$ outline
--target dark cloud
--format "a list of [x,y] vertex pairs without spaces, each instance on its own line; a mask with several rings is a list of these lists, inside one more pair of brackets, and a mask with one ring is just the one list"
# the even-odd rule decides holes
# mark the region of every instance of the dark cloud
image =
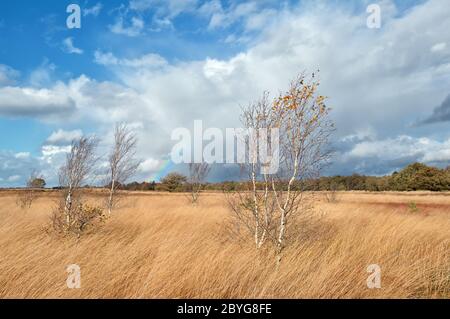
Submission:
[[354,174],[378,176],[390,175],[395,171],[400,171],[409,164],[420,161],[421,154],[410,156],[404,156],[394,159],[382,159],[378,157],[356,158],[351,158],[340,161],[335,156],[335,161],[332,161],[331,165],[323,172],[325,176],[342,175],[350,175]]
[[441,122],[445,122],[450,121],[450,95],[448,95],[446,99],[441,103],[441,105],[435,108],[432,115],[428,118],[420,122],[419,124],[426,125],[424,124],[429,124]]

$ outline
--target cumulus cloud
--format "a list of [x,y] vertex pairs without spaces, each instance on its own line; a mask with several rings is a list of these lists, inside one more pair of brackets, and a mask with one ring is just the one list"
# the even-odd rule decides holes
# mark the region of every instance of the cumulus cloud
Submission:
[[[326,5],[310,6],[307,11],[300,5],[277,11],[276,24],[263,26],[255,22],[254,26],[263,29],[259,39],[247,49],[227,59],[208,58],[191,62],[155,63],[161,67],[155,69],[152,54],[149,63],[137,63],[138,59],[117,58],[113,53],[96,52],[95,61],[116,72],[122,83],[140,103],[139,116],[133,118],[143,123],[142,135],[147,157],[158,158],[170,152],[170,143],[149,142],[147,136],[158,136],[158,141],[168,139],[173,128],[181,126],[190,128],[194,119],[203,119],[206,126],[231,127],[239,126],[238,117],[239,107],[258,97],[265,90],[271,90],[274,95],[285,86],[299,71],[320,68],[321,92],[330,97],[329,104],[334,108],[332,113],[338,129],[337,136],[344,137],[363,131],[369,127],[382,138],[400,135],[411,129],[409,124],[425,111],[423,105],[433,100],[450,81],[447,70],[448,60],[445,55],[437,55],[430,51],[435,44],[450,40],[448,32],[450,21],[444,17],[449,13],[442,0],[430,0],[397,17],[393,2],[384,0],[383,5],[391,12],[383,21],[383,28],[375,32],[365,26],[367,16],[364,9],[360,14]],[[233,8],[235,17],[250,17],[255,4]],[[221,9],[218,2],[212,2],[209,7],[203,7],[204,11],[214,12]],[[423,31],[413,37],[407,35],[411,33],[411,24]],[[442,85],[434,85],[438,79]]]
[[71,54],[83,54],[84,51],[74,46],[72,37],[69,37],[63,40],[63,46],[62,48],[64,52]]
[[[256,16],[263,11],[254,11],[255,4],[222,9],[217,1],[203,11],[232,16],[223,18],[224,25],[238,19],[248,21],[248,28],[261,29],[261,34],[241,52],[227,58],[206,58],[193,61],[177,61],[170,63],[154,53],[148,53],[138,57],[118,57],[112,52],[96,51],[95,61],[115,74],[119,82],[97,81],[86,76],[81,76],[48,89],[47,96],[65,96],[74,112],[67,121],[93,121],[102,133],[109,131],[113,122],[120,121],[140,123],[137,133],[140,139],[139,154],[142,158],[161,159],[171,150],[170,135],[175,127],[192,128],[194,119],[203,119],[205,127],[239,127],[239,107],[257,98],[267,89],[274,95],[285,88],[296,74],[304,70],[313,71],[320,67],[321,93],[330,97],[329,104],[333,109],[332,115],[337,127],[336,138],[342,145],[341,153],[346,155],[339,158],[336,165],[371,173],[378,164],[377,175],[412,160],[421,160],[429,162],[445,160],[447,147],[446,136],[439,140],[430,137],[434,132],[424,127],[419,133],[409,124],[427,113],[423,105],[438,105],[442,100],[442,93],[450,85],[450,65],[446,47],[440,46],[431,50],[437,44],[450,42],[449,8],[445,0],[428,0],[399,15],[394,14],[396,10],[393,1],[384,1],[383,5],[390,8],[380,30],[366,28],[367,13],[343,9],[337,10],[332,4],[309,4],[306,11],[302,4],[266,13],[273,24],[262,23]],[[22,88],[8,88],[14,90],[17,96],[5,103],[4,94],[0,94],[0,114],[12,114],[11,107],[4,107],[12,103],[24,104]],[[58,153],[61,149],[45,149],[46,154]],[[143,31],[144,25],[137,23],[136,35]],[[42,90],[33,89],[33,96]],[[212,28],[222,28],[219,22]],[[149,162],[147,169],[155,163]],[[384,152],[391,155],[379,156]],[[368,126],[371,131],[364,133]]]
[[70,145],[63,146],[53,145],[44,145],[41,150],[42,154],[41,158],[39,159],[48,164],[54,164],[54,159],[59,157],[59,155],[68,153],[72,150]]
[[4,87],[0,89],[0,115],[7,116],[33,116],[37,117],[46,116],[68,112],[70,113],[74,107],[74,101],[67,97],[63,92],[59,92],[55,90],[12,87]]
[[151,111],[143,97],[133,89],[113,82],[99,82],[84,75],[70,80],[66,83],[58,82],[51,87],[39,89],[30,87],[0,87],[0,115],[11,117],[29,117],[57,123],[64,125],[76,123],[85,120],[96,122],[100,124],[105,123],[109,124],[122,121],[135,122],[138,114],[147,120],[151,118],[149,115]]
[[158,169],[161,164],[159,160],[150,158],[142,162],[139,167],[139,171],[142,173],[153,173]]
[[348,150],[340,150],[338,153],[335,170],[352,174],[356,172],[367,174],[383,175],[403,168],[407,165],[413,162],[418,162],[445,167],[450,163],[450,139],[442,141],[425,137],[418,138],[405,135],[401,135],[396,137],[383,139],[379,139],[372,137],[355,142]]
[[226,7],[223,6],[220,0],[212,0],[214,1],[205,2],[197,11],[199,15],[209,19],[208,31],[223,30],[233,26],[239,25],[243,34],[228,34],[224,42],[245,42],[252,38],[244,35],[253,31],[259,31],[266,28],[279,18],[278,11],[272,7],[276,3],[269,1],[249,1],[241,3],[237,2],[232,2]]
[[78,139],[82,137],[83,134],[82,130],[64,131],[66,130],[58,129],[60,130],[54,132],[47,138],[46,143],[46,144],[55,145],[66,145],[71,143],[74,139]]

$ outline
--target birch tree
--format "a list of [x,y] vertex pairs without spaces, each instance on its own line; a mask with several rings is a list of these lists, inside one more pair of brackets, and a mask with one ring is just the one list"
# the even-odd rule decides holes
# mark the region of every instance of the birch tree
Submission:
[[[241,168],[248,173],[247,189],[243,192],[236,191],[232,196],[228,196],[231,208],[240,223],[253,233],[255,246],[259,248],[270,238],[276,249],[278,264],[281,260],[282,252],[286,246],[289,232],[300,225],[299,220],[306,217],[311,211],[312,204],[306,191],[306,183],[309,179],[319,176],[322,167],[327,163],[331,153],[327,147],[329,138],[334,129],[333,123],[328,119],[329,109],[325,104],[326,97],[317,93],[320,83],[313,73],[309,78],[302,74],[290,83],[289,89],[270,102],[266,93],[261,100],[242,110],[242,124],[252,132],[247,140],[249,152],[249,160]],[[260,134],[264,130],[278,129],[279,168],[277,172],[268,172],[263,168],[268,163],[261,158],[254,160],[257,155],[256,142],[265,144],[270,149],[274,144],[270,134]]]
[[119,199],[117,195],[118,188],[123,184],[131,177],[135,174],[141,162],[135,158],[136,154],[138,140],[136,135],[125,123],[116,124],[114,135],[114,143],[108,158],[108,176],[107,185],[109,185],[109,194],[107,203],[108,213],[110,216],[112,212]]
[[64,202],[62,206],[65,228],[70,229],[73,224],[76,223],[76,205],[79,201],[78,190],[91,174],[93,171],[94,165],[96,161],[95,152],[98,142],[95,137],[82,137],[72,142],[70,151],[67,155],[65,165],[60,168],[59,175],[59,182],[63,192]]
[[196,204],[200,195],[204,183],[209,173],[211,168],[209,164],[205,162],[200,163],[189,163],[189,176],[188,180],[190,193],[190,199],[192,204]]
[[325,105],[326,97],[318,94],[320,82],[313,73],[309,78],[303,74],[297,77],[291,84],[287,92],[283,93],[274,101],[273,109],[274,125],[280,129],[280,169],[278,173],[271,177],[272,190],[275,198],[277,211],[275,239],[275,243],[279,262],[286,243],[286,238],[291,224],[295,225],[295,220],[307,214],[311,206],[307,203],[306,184],[307,180],[318,177],[322,168],[329,160],[331,153],[328,147],[329,138],[334,130],[334,125],[329,118],[329,108]]
[[268,233],[273,230],[271,229],[274,210],[274,203],[271,188],[270,177],[268,173],[263,167],[268,164],[260,155],[258,151],[262,142],[266,145],[268,153],[271,153],[271,146],[272,144],[270,131],[274,126],[271,105],[268,98],[268,94],[264,93],[263,97],[259,100],[242,109],[241,122],[245,130],[245,136],[237,136],[245,146],[248,151],[245,163],[241,164],[241,172],[247,175],[248,182],[242,184],[244,187],[227,194],[228,203],[231,208],[238,223],[242,224],[252,234],[256,248],[261,248],[269,237]]

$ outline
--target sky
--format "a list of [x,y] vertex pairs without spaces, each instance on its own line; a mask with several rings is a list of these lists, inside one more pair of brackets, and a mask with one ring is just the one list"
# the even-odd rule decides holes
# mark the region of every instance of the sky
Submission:
[[[227,128],[240,127],[239,108],[260,97],[265,90],[275,95],[286,87],[299,72],[320,70],[321,94],[328,96],[336,129],[332,142],[335,155],[325,174],[389,174],[415,161],[442,167],[450,165],[450,7],[447,0],[274,1],[198,0],[70,0],[16,1],[0,1],[0,187],[15,187],[24,185],[31,171],[37,171],[53,186],[57,185],[57,172],[69,150],[72,139],[91,134],[102,137],[98,153],[104,157],[111,142],[114,125],[118,122],[128,122],[139,137],[139,158],[143,161],[135,178],[139,181],[157,180],[169,171],[183,168],[174,166],[168,157],[175,142],[171,141],[171,132],[178,127],[193,128],[194,120],[202,119],[205,127]],[[210,181],[228,180],[236,177],[236,169],[228,164],[214,167]],[[68,28],[66,21],[70,14],[66,10],[70,4],[78,4],[81,9],[81,28]],[[381,28],[369,28],[367,7],[374,3],[380,6]]]

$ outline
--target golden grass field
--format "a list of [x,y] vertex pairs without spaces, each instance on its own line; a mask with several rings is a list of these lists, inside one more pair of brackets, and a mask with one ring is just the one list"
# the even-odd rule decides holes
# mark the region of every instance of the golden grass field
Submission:
[[[239,241],[229,236],[225,226],[229,213],[222,194],[204,193],[197,207],[191,206],[183,194],[144,193],[129,193],[122,205],[102,227],[78,240],[73,237],[61,238],[45,231],[54,202],[50,192],[43,193],[29,210],[22,210],[16,206],[16,191],[2,191],[0,197],[0,298],[7,298],[432,298],[450,298],[450,194],[414,193],[410,194],[382,193],[340,193],[338,203],[327,203],[321,195],[317,195],[316,213],[324,216],[315,226],[314,235],[293,244],[285,252],[281,265],[277,268],[269,250],[256,251],[251,241]],[[367,289],[367,267],[371,264],[379,264],[382,270],[382,289]],[[66,267],[71,264],[78,264],[81,268],[81,289],[68,289]],[[418,211],[411,211],[409,203],[416,203]],[[98,197],[91,197],[90,201],[99,201]]]

